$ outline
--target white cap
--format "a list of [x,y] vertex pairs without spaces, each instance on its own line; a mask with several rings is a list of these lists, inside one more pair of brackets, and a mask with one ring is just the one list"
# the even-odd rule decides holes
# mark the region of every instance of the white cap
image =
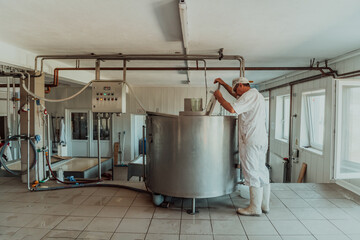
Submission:
[[244,77],[239,77],[241,78],[237,78],[233,79],[232,84],[232,88],[234,88],[236,84],[240,83],[245,84],[250,84],[250,81]]

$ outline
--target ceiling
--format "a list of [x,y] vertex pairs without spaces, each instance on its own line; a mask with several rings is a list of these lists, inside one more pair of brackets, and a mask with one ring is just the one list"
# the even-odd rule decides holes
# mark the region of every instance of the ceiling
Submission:
[[[319,61],[332,58],[360,48],[360,31],[358,31],[360,20],[360,0],[305,0],[299,1],[279,0],[275,1],[263,0],[252,1],[246,0],[185,0],[187,7],[188,37],[188,54],[216,54],[220,48],[224,48],[224,55],[241,55],[245,57],[246,66],[253,67],[297,67],[309,66],[310,59],[315,58]],[[46,0],[0,0],[0,41],[40,55],[59,54],[113,54],[117,53],[130,54],[167,54],[184,53],[178,0],[105,0]],[[186,72],[170,71],[129,71],[127,75],[128,81],[137,85],[180,85],[187,77]],[[245,75],[257,84],[287,73],[282,71],[248,71]],[[128,63],[128,67],[153,66],[184,66],[184,62],[142,62],[134,61]],[[219,72],[207,71],[208,82],[217,77],[221,77],[229,82],[240,74],[236,71]],[[204,72],[189,72],[190,84],[197,85],[204,83]],[[219,66],[234,67],[239,65],[237,61],[210,61],[207,66]],[[122,78],[122,72],[101,72],[102,78]],[[107,61],[102,66],[121,66],[121,62]],[[94,66],[94,62],[82,62],[81,66]],[[66,62],[74,67],[74,60]],[[190,67],[195,64],[189,61]]]

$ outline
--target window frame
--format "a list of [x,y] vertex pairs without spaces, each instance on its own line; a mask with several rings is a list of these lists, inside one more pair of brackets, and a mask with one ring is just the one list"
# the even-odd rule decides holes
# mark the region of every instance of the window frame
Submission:
[[[306,115],[305,113],[306,119],[306,127],[309,146],[309,147],[322,152],[323,150],[324,144],[325,124],[325,113],[326,97],[326,93],[325,89],[321,89],[321,90],[303,93],[303,97],[305,97],[305,98],[303,102],[305,106],[304,110],[306,110]],[[323,111],[324,109],[323,129],[322,136],[323,134],[322,140],[323,140],[322,144],[319,144],[314,141],[313,124],[312,119],[313,119],[311,114],[310,97],[316,97],[318,96],[324,96],[325,100],[324,101]]]
[[[286,111],[285,107],[286,107],[285,101],[287,98],[289,102],[289,106],[288,113],[290,114],[290,93],[276,96],[276,122],[280,121],[281,123],[276,124],[275,129],[275,139],[285,142],[289,143],[289,132],[290,116],[285,116]],[[287,134],[287,135],[284,134],[288,133]],[[285,123],[287,122],[288,124]]]

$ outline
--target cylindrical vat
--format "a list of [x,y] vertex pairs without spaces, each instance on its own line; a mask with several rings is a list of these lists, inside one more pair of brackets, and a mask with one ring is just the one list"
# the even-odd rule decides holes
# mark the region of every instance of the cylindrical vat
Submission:
[[235,160],[237,163],[237,141],[236,118],[231,116],[179,116],[149,113],[146,120],[147,152],[147,175],[146,182],[148,187],[155,193],[176,197],[195,198],[201,198],[216,197],[234,192],[236,181],[236,170],[234,166]]

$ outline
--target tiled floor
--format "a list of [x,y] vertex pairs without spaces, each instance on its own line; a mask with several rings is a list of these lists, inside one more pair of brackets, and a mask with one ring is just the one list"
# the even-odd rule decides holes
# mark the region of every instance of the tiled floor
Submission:
[[[235,209],[239,206],[243,207],[248,204],[248,200],[241,198],[238,192],[225,196],[209,199],[202,199],[197,201],[199,213],[194,216],[186,214],[186,210],[192,205],[190,200],[175,199],[168,209],[153,206],[150,196],[140,193],[118,188],[85,188],[66,190],[39,192],[28,192],[25,185],[20,183],[18,179],[12,178],[0,178],[0,239],[113,239],[130,240],[134,239],[163,240],[226,240],[258,240],[282,239],[286,240],[329,239],[360,239],[360,197],[334,184],[272,184],[271,207],[271,213],[258,217],[249,217],[236,215]],[[137,182],[135,186],[142,187]]]

